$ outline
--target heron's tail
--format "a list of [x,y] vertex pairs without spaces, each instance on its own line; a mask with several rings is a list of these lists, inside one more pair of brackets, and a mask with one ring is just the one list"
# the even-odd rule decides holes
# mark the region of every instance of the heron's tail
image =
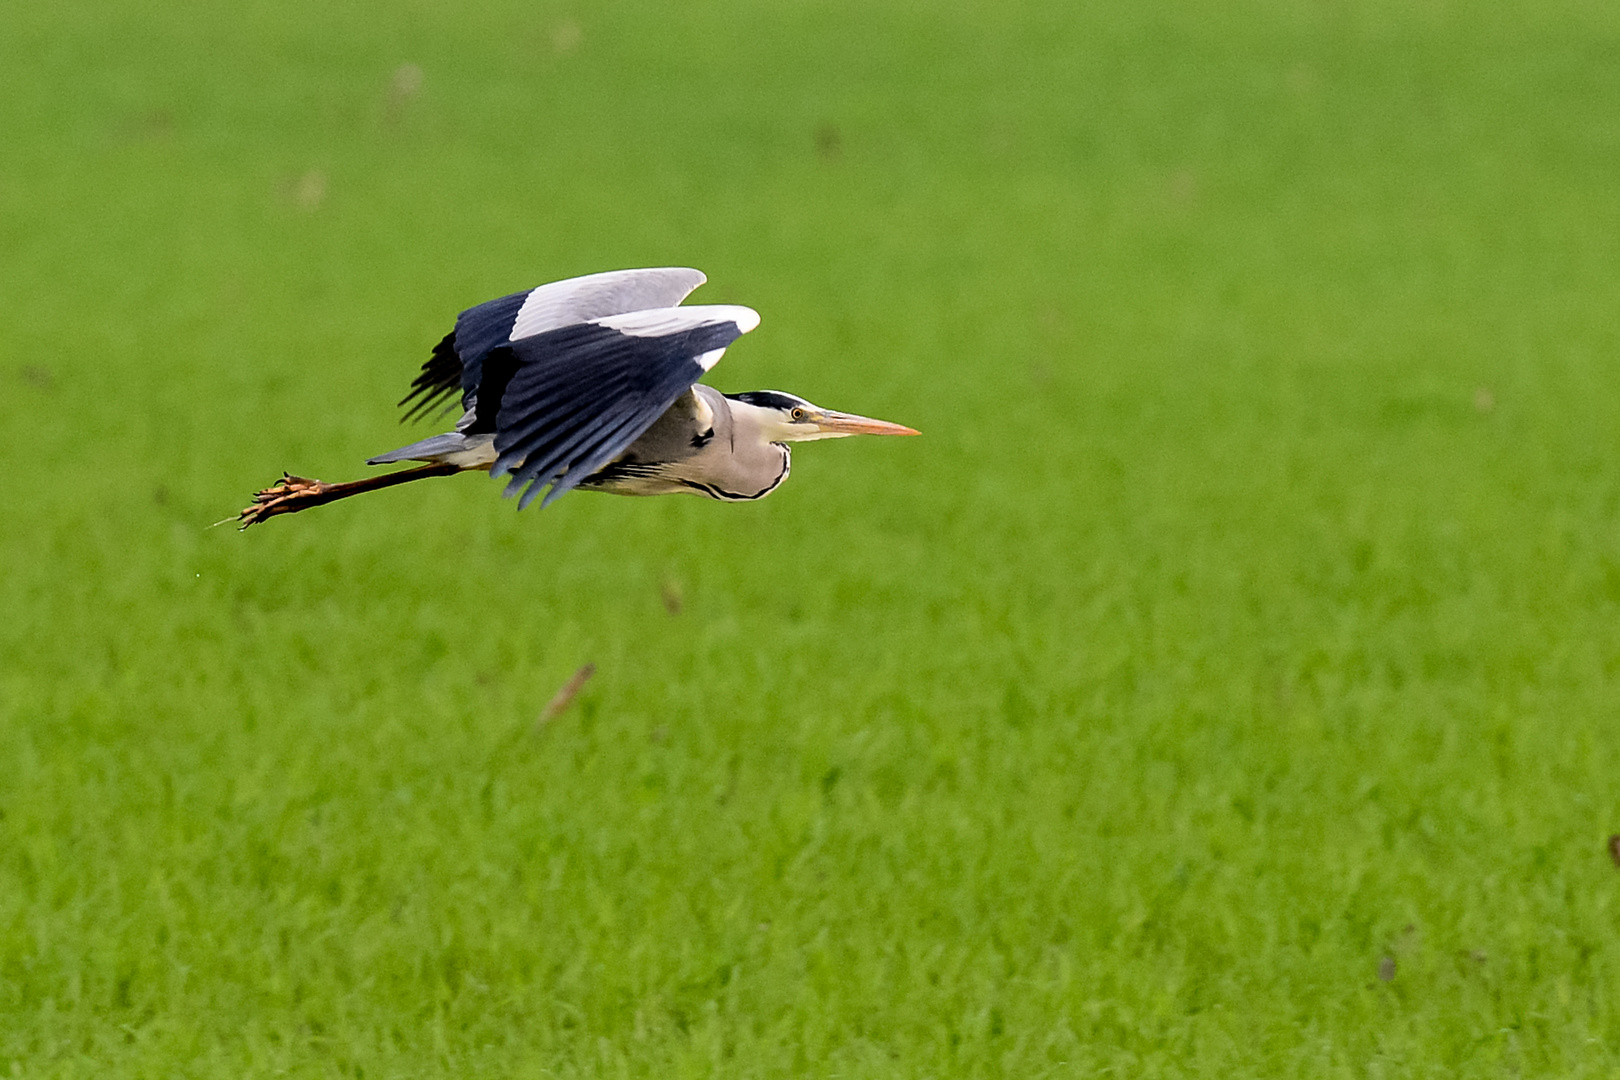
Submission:
[[469,439],[460,433],[448,433],[433,436],[390,452],[369,458],[366,464],[373,465],[393,463],[412,460],[434,461],[445,455],[467,450]]
[[270,517],[292,513],[359,494],[433,476],[450,475],[462,471],[462,466],[446,463],[435,463],[344,483],[327,483],[284,473],[280,483],[255,493],[252,503],[232,519],[240,522],[239,528],[243,530]]
[[464,468],[487,468],[497,458],[493,446],[494,438],[492,434],[466,435],[458,431],[434,436],[368,459],[367,464],[374,465],[395,463],[405,461],[419,461],[455,464]]

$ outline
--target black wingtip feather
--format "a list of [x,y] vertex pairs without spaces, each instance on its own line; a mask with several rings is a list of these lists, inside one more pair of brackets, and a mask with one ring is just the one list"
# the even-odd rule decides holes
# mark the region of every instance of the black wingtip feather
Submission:
[[447,409],[451,406],[444,400],[461,391],[463,364],[455,348],[455,331],[450,331],[435,347],[411,385],[411,390],[398,404],[407,410],[401,418],[401,424],[430,414],[441,406]]

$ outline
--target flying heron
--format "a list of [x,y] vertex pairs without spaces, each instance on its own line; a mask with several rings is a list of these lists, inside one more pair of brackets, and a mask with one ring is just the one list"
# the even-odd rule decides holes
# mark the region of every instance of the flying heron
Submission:
[[790,443],[862,434],[916,435],[910,427],[818,407],[800,397],[772,390],[725,395],[699,382],[733,341],[759,324],[759,314],[743,305],[678,306],[706,277],[691,268],[650,268],[606,272],[554,282],[464,310],[424,364],[400,405],[407,410],[401,422],[426,415],[459,393],[463,414],[453,430],[368,459],[371,465],[421,461],[416,467],[345,483],[331,483],[285,474],[236,516],[242,529],[269,518],[401,483],[473,470],[508,478],[504,493],[525,507],[544,490],[543,507],[575,487],[628,495],[689,493],[724,501],[754,501],[774,491],[790,474]]

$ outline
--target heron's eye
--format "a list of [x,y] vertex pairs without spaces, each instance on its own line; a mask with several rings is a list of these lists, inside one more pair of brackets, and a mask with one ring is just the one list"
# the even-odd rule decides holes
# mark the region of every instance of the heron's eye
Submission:
[[795,422],[803,420],[805,416],[804,408],[796,407],[791,410],[790,417]]

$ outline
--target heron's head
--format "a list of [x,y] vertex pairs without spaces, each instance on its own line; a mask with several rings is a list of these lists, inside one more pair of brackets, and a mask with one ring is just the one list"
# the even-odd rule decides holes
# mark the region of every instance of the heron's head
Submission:
[[729,396],[755,408],[768,441],[784,443],[819,440],[861,434],[888,435],[918,435],[918,431],[902,425],[822,408],[794,395],[776,391],[753,391]]

